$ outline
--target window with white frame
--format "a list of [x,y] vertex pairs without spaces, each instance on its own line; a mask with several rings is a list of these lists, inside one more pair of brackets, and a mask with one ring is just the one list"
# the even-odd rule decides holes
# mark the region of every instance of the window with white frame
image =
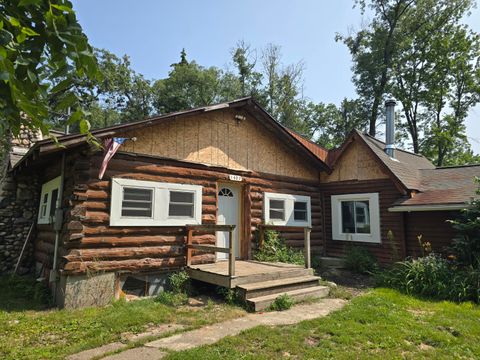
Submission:
[[310,197],[306,196],[288,194],[272,193],[265,192],[264,195],[264,215],[266,224],[292,226],[311,226],[311,210]]
[[332,226],[332,236],[333,240],[353,241],[363,242],[380,243],[380,227],[379,198],[378,193],[365,193],[363,194],[356,194],[334,195],[331,198]]
[[55,214],[57,200],[61,181],[61,177],[59,176],[43,184],[41,190],[40,203],[37,222],[39,224],[47,224],[51,223],[53,218]]
[[112,187],[110,217],[110,225],[115,226],[175,226],[180,225],[201,224],[202,192],[202,186],[172,183],[168,183],[118,178],[112,178]]

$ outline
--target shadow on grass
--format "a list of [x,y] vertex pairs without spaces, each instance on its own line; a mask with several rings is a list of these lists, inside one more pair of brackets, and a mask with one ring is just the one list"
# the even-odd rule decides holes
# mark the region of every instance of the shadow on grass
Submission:
[[45,310],[51,308],[51,296],[45,284],[37,282],[32,276],[18,276],[4,275],[0,277],[0,311],[5,311],[10,312],[14,311],[39,310]]

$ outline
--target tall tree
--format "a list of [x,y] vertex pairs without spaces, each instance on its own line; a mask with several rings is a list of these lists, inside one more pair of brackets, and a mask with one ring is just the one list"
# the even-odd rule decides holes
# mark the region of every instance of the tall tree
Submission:
[[310,137],[314,139],[318,144],[331,149],[341,145],[353,129],[364,130],[368,124],[368,111],[360,100],[351,100],[344,98],[338,108],[335,104],[313,103],[309,103],[306,110],[305,115],[310,131]]
[[205,68],[199,65],[194,61],[186,62],[186,57],[182,54],[180,62],[171,65],[172,70],[169,72],[169,76],[165,79],[158,80],[153,83],[153,106],[158,113],[165,113],[207,105],[221,101],[219,94],[221,89],[220,78],[222,73],[218,68],[214,67]]
[[250,45],[243,41],[239,41],[235,49],[232,50],[232,59],[238,73],[238,78],[240,85],[240,96],[244,97],[247,96],[258,96],[259,92],[259,87],[262,80],[262,74],[256,71],[255,72],[256,60],[256,51],[252,49]]
[[[402,21],[410,12],[416,0],[372,0],[367,3],[374,15],[372,22],[368,28],[350,36],[336,35],[337,41],[343,41],[351,52],[353,63],[352,69],[354,73],[353,81],[360,96],[370,108],[369,121],[369,134],[375,137],[381,103],[388,88],[392,63],[396,53],[399,30]],[[356,0],[364,13],[367,4],[366,0]]]

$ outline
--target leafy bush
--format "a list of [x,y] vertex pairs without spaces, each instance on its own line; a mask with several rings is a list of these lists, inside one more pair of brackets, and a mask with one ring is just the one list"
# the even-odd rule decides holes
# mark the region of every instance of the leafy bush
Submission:
[[238,292],[236,289],[234,289],[223,287],[218,287],[217,289],[217,293],[221,296],[222,296],[226,303],[230,305],[243,305],[243,302],[242,302]]
[[186,271],[180,271],[182,272],[177,272],[170,275],[169,277],[169,281],[171,289],[172,292],[176,294],[183,293],[188,293],[191,289],[191,284],[189,276]]
[[258,261],[273,262],[292,263],[290,264],[304,265],[304,255],[302,250],[297,250],[290,247],[286,245],[285,241],[278,232],[271,230],[266,230],[264,236],[264,240],[263,247],[255,252],[254,259]]
[[188,295],[185,293],[176,293],[168,291],[164,291],[159,293],[155,299],[155,301],[163,304],[169,306],[178,306],[186,304],[188,301]]
[[378,267],[378,265],[375,257],[365,248],[352,246],[353,247],[348,248],[345,258],[345,264],[346,268],[352,271],[363,274],[369,274],[375,271]]
[[[458,265],[463,266],[471,266],[474,268],[480,268],[480,197],[471,201],[468,208],[464,209],[461,214],[457,219],[449,221],[457,232],[457,236],[453,239],[450,250],[455,256],[455,259]],[[480,184],[480,178],[475,178],[475,181]],[[480,195],[480,186],[475,194]]]
[[294,304],[294,300],[287,294],[283,294],[278,296],[270,306],[270,310],[275,311],[282,311],[290,309],[293,305]]
[[461,268],[456,266],[440,256],[432,253],[425,257],[414,259],[408,259],[404,261],[396,263],[391,269],[377,275],[377,281],[378,285],[394,288],[406,293],[445,300],[449,300],[458,302],[463,301],[467,301],[480,302],[480,270],[471,268]]

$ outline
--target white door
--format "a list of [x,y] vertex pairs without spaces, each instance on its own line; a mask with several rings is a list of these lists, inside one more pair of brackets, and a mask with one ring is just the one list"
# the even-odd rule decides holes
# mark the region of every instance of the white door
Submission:
[[[240,221],[240,188],[229,184],[219,184],[218,200],[217,224],[222,225],[236,225],[233,235],[233,240],[235,257],[239,257],[240,251],[239,237],[240,231],[239,227]],[[229,239],[228,241],[229,233],[227,232],[217,232],[217,246],[228,248],[229,244]],[[221,260],[228,259],[228,254],[224,253],[217,253],[217,260]]]

